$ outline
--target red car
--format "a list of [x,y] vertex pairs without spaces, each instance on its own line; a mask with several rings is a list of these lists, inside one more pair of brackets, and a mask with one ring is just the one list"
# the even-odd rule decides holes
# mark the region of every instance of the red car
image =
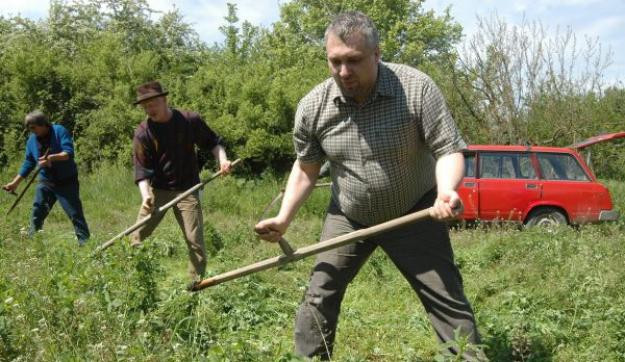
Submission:
[[595,176],[579,154],[572,148],[529,146],[472,145],[464,152],[466,169],[466,174],[458,190],[465,208],[461,218],[468,221],[513,221],[531,225],[577,224],[618,219],[618,212],[614,209],[610,194],[607,188],[596,180]]

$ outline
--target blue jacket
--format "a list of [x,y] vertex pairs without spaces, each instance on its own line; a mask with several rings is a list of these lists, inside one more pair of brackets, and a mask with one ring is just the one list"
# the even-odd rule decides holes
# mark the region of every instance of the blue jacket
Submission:
[[[77,175],[77,168],[74,159],[74,149],[72,137],[67,130],[62,125],[53,124],[50,128],[50,149],[49,154],[55,154],[63,151],[69,154],[69,159],[64,161],[58,161],[52,162],[52,167],[43,167],[39,175],[39,179],[43,181],[49,181],[53,182],[62,181]],[[39,158],[45,153],[45,149],[41,150],[41,146],[35,134],[32,132],[27,141],[26,146],[25,159],[19,172],[19,175],[25,178],[37,166]]]

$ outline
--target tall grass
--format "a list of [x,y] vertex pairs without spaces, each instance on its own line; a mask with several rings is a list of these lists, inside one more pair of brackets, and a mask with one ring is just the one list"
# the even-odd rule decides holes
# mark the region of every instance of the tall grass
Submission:
[[[81,175],[81,195],[93,237],[85,247],[79,249],[70,223],[57,205],[42,230],[32,240],[20,236],[20,229],[27,225],[32,195],[27,195],[14,213],[0,222],[0,360],[131,360],[288,361],[297,359],[291,354],[294,315],[304,290],[313,260],[307,259],[282,268],[266,271],[193,294],[185,292],[187,252],[175,219],[169,214],[143,248],[131,249],[123,239],[98,257],[89,257],[95,247],[134,222],[140,201],[130,170],[115,166],[105,166],[88,175]],[[549,232],[505,227],[478,228],[451,231],[456,257],[463,274],[466,291],[474,307],[486,355],[493,361],[625,361],[624,326],[625,320],[625,253],[624,222],[607,224],[583,226],[577,229],[566,227]],[[343,304],[334,358],[338,361],[427,361],[444,358],[418,299],[386,256],[377,250],[349,288]],[[214,181],[202,191],[207,246],[211,254],[207,273],[211,275],[280,254],[279,247],[257,241],[251,229],[267,203],[279,192],[284,180],[267,175],[264,179],[248,180],[230,177]],[[286,236],[294,246],[316,243],[329,194],[327,189],[317,189],[301,211]],[[609,182],[616,205],[621,211],[625,203],[623,182]],[[13,199],[4,193],[0,197],[0,210],[5,210]]]

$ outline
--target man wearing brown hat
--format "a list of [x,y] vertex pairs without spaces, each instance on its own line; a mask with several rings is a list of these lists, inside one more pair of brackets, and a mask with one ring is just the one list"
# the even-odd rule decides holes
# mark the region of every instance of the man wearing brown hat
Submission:
[[[169,108],[166,97],[168,92],[164,91],[158,81],[151,81],[137,87],[137,98],[135,103],[143,108],[148,117],[135,130],[133,142],[133,158],[135,169],[135,181],[138,185],[142,198],[142,204],[137,219],[142,219],[180,194],[200,182],[196,146],[201,150],[210,151],[219,163],[220,170],[224,173],[230,172],[231,163],[228,159],[220,138],[204,121],[197,113]],[[197,191],[181,200],[173,206],[174,215],[183,232],[189,251],[190,264],[189,271],[192,279],[196,280],[203,275],[206,264],[206,256],[203,235],[203,221],[199,195]],[[154,213],[149,221],[141,228],[131,235],[133,247],[141,245],[141,241],[150,235],[163,218],[164,213]]]

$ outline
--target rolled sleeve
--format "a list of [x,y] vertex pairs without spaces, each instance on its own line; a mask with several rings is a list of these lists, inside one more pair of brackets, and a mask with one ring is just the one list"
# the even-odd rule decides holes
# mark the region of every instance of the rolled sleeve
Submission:
[[30,139],[28,140],[26,149],[24,162],[23,162],[21,167],[18,173],[23,178],[27,177],[30,172],[36,167],[37,163],[35,156],[32,152],[32,150],[30,146],[31,141]]
[[303,100],[298,106],[295,117],[293,136],[294,147],[298,160],[303,163],[310,163],[323,162],[325,155],[318,140],[313,131],[308,118],[309,114],[307,110],[306,104]]
[[443,95],[433,81],[429,80],[423,88],[422,99],[422,106],[421,115],[424,139],[436,159],[449,154],[461,151],[467,147],[446,105]]
[[58,127],[57,134],[59,141],[61,152],[65,152],[66,153],[72,158],[74,157],[74,147],[72,138],[70,134],[65,127]]
[[196,145],[203,151],[211,151],[217,146],[223,143],[222,138],[208,126],[206,122],[197,114],[193,114],[193,116],[187,118],[192,122],[192,127],[194,131],[195,141]]

